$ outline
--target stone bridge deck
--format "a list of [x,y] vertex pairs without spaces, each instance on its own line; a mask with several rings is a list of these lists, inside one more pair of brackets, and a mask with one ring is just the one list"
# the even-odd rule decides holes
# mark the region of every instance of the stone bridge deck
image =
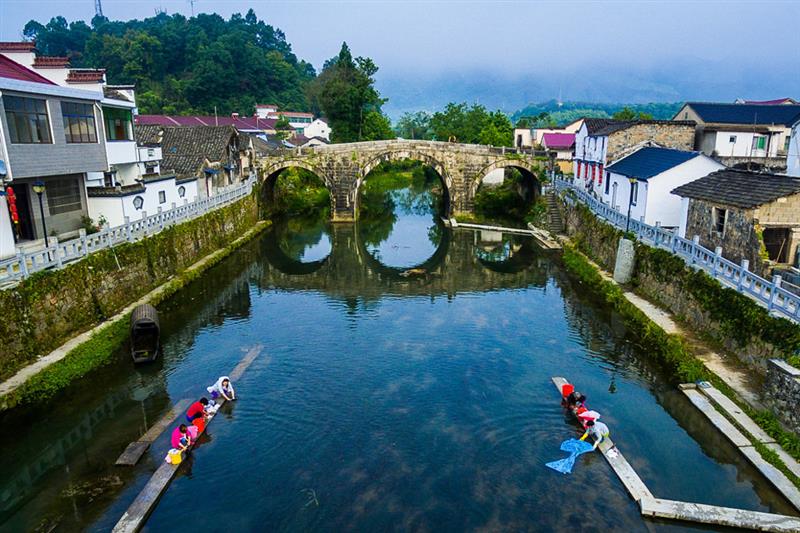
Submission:
[[267,194],[271,195],[278,175],[285,169],[295,167],[303,168],[319,176],[331,192],[333,221],[353,220],[357,212],[359,187],[373,169],[384,162],[408,159],[418,161],[433,168],[440,176],[444,190],[446,215],[473,212],[475,194],[482,179],[489,173],[497,169],[510,167],[518,169],[523,175],[537,183],[536,177],[541,170],[545,169],[551,160],[547,152],[522,151],[512,148],[433,141],[403,140],[391,140],[337,144],[288,150],[264,157],[259,162],[266,185]]

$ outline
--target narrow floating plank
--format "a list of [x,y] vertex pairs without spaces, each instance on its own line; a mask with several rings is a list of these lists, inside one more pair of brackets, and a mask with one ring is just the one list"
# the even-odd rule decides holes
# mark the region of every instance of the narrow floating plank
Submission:
[[[653,497],[650,491],[610,438],[606,438],[597,446],[609,464],[621,481],[630,495],[635,501],[639,502],[643,499]],[[564,377],[551,377],[552,381],[560,394],[563,386],[569,382]]]
[[795,532],[800,531],[800,518],[774,514],[701,504],[652,498],[641,501],[641,513],[646,516],[673,519],[701,523],[771,532]]
[[740,450],[747,458],[764,476],[796,509],[800,510],[800,490],[779,470],[771,464],[766,461],[753,446],[740,448]]
[[121,466],[134,466],[155,440],[175,419],[189,407],[191,399],[183,399],[178,402],[154,424],[136,441],[132,442],[123,452],[117,460],[115,464]]
[[760,442],[766,444],[775,443],[775,440],[761,428],[737,405],[720,391],[712,386],[705,387],[701,386],[697,389],[710,399],[733,419],[737,425],[749,433]]
[[[111,533],[136,533],[141,529],[156,506],[160,498],[167,489],[180,465],[174,465],[164,462],[159,467],[142,490],[119,520],[113,529]],[[258,356],[262,349],[262,345],[257,345],[249,350],[242,360],[230,374],[232,380],[237,380]],[[209,418],[204,430],[205,431],[216,415]],[[225,399],[218,402],[220,406],[224,405]]]
[[684,389],[682,391],[688,398],[712,423],[721,432],[737,447],[741,447],[752,446],[752,444],[730,421],[717,411],[708,399],[702,394],[695,389]]

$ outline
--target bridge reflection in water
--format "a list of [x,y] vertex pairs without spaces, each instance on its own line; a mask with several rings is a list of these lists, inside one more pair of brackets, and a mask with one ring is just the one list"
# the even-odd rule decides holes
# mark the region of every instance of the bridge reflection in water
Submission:
[[[267,261],[259,263],[256,283],[263,288],[279,287],[283,290],[316,290],[337,298],[374,300],[384,295],[407,296],[454,296],[459,293],[518,288],[529,286],[545,287],[552,263],[543,256],[547,254],[528,237],[494,232],[461,230],[437,227],[438,242],[431,256],[418,264],[407,268],[387,265],[369,251],[364,238],[364,228],[356,224],[323,224],[314,225],[314,233],[293,234],[287,224],[275,224],[260,241],[260,251]],[[303,241],[309,247],[326,240],[331,243],[330,254],[322,259],[305,262],[297,256],[304,252]]]

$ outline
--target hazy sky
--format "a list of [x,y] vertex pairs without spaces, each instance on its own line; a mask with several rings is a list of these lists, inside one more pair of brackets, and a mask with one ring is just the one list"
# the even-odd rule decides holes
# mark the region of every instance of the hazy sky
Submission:
[[[195,0],[195,12],[216,12],[225,17],[252,7],[260,18],[284,31],[296,54],[317,66],[337,52],[342,41],[347,40],[356,55],[370,55],[382,69],[382,78],[413,80],[414,75],[429,77],[448,72],[481,71],[486,77],[523,78],[534,76],[549,79],[548,91],[565,84],[568,93],[583,75],[587,86],[605,71],[638,73],[639,77],[658,79],[663,72],[691,77],[698,75],[722,85],[744,83],[742,90],[751,91],[752,78],[765,77],[771,83],[800,79],[800,0],[763,2],[719,1],[624,2],[516,1],[387,1],[365,0],[358,2],[294,0],[255,2]],[[94,0],[0,0],[0,40],[17,40],[25,23],[32,18],[45,22],[59,13],[69,20],[91,18],[94,13]],[[105,15],[113,19],[146,18],[158,9],[190,15],[189,0],[102,0]],[[799,96],[800,82],[780,87],[764,87],[773,96]]]

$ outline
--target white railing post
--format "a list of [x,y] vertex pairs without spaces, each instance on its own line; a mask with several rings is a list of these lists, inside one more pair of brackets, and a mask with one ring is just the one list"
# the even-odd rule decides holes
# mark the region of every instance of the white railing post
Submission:
[[80,229],[79,230],[79,238],[81,242],[82,254],[83,256],[87,256],[89,254],[88,250],[87,241],[87,237],[86,230],[82,228]]
[[164,226],[164,222],[163,211],[160,205],[157,209],[157,216],[159,227],[159,231],[163,230]]
[[697,248],[699,247],[699,243],[700,237],[697,235],[695,235],[692,240],[691,259],[691,263],[694,264],[696,263]]
[[718,246],[716,246],[714,252],[714,258],[712,270],[712,277],[716,278],[719,260],[721,256],[722,252],[722,248]]
[[749,270],[749,260],[743,259],[741,262],[741,269],[739,273],[739,280],[737,286],[738,291],[741,293],[744,287],[744,282],[746,275]]
[[24,278],[29,275],[29,272],[27,264],[27,260],[25,254],[18,247],[16,250],[16,255],[18,259],[20,267],[20,271]]
[[124,219],[125,230],[126,236],[126,240],[127,242],[131,242],[133,241],[132,236],[132,232],[130,218],[129,216],[125,216]]
[[770,311],[773,309],[775,301],[777,297],[777,290],[781,285],[781,279],[782,279],[780,275],[774,275],[772,285],[770,291],[770,298],[768,304],[768,310]]
[[54,259],[58,268],[61,268],[63,265],[61,255],[59,252],[59,242],[57,237],[51,237],[50,239],[51,243],[51,247],[54,252]]

